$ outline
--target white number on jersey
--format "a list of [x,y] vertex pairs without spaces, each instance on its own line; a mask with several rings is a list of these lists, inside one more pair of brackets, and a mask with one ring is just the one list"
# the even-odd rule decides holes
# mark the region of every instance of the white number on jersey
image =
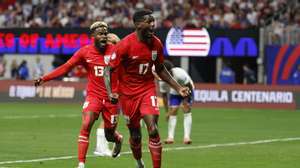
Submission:
[[94,66],[95,73],[96,74],[94,75],[98,77],[103,76],[104,72],[104,67],[102,66]]
[[157,96],[151,96],[150,99],[151,99],[151,103],[153,107],[158,107],[158,105]]
[[149,63],[145,63],[147,64],[140,64],[139,67],[139,74],[141,75],[145,75],[147,73],[149,65]]

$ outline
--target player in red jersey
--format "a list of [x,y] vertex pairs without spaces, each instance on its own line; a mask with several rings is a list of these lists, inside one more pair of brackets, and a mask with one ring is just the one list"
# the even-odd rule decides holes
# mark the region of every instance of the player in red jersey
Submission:
[[[106,66],[115,46],[107,44],[108,25],[104,22],[94,22],[90,28],[91,32],[94,39],[94,43],[83,47],[78,50],[66,63],[40,78],[35,80],[35,86],[39,86],[43,83],[56,78],[70,71],[75,65],[83,65],[88,72],[87,79],[88,77],[87,89],[87,95],[83,106],[82,119],[82,123],[80,133],[78,140],[78,157],[79,163],[78,168],[84,168],[89,142],[89,137],[92,126],[99,116],[100,112],[102,112],[102,116],[105,123],[105,134],[107,141],[114,142],[114,146],[112,156],[115,157],[120,153],[122,141],[122,135],[115,131],[117,124],[118,110],[118,106],[109,101],[103,78],[104,67]],[[116,91],[118,83],[116,76],[118,74],[112,74],[112,87],[114,91]]]
[[[109,145],[105,137],[104,124],[104,123],[102,120],[101,122],[98,128],[97,127],[96,136],[96,147],[94,153],[97,156],[111,156],[112,152],[109,148]],[[116,44],[120,41],[119,37],[116,34],[110,33],[107,36],[107,43],[110,44]]]
[[159,114],[159,109],[156,94],[154,79],[152,72],[152,67],[155,66],[155,69],[160,78],[165,81],[183,96],[188,96],[190,91],[187,87],[180,86],[170,75],[163,65],[163,47],[159,39],[154,34],[154,23],[155,21],[150,10],[143,9],[135,12],[133,18],[136,30],[120,41],[116,46],[115,54],[114,52],[111,56],[109,66],[105,67],[104,77],[108,93],[112,102],[118,101],[118,97],[111,91],[110,78],[110,72],[119,67],[119,84],[120,101],[123,113],[127,121],[127,125],[129,129],[130,135],[129,143],[134,157],[136,159],[138,168],[143,168],[144,164],[142,160],[140,119],[143,119],[147,126],[149,141],[148,145],[152,158],[153,168],[161,168],[161,159],[162,147],[157,125]]

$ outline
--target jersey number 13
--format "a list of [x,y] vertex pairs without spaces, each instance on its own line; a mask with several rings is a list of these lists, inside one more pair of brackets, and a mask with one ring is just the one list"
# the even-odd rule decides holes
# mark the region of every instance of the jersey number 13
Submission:
[[104,67],[102,66],[94,66],[95,74],[95,76],[99,77],[103,76],[104,72]]

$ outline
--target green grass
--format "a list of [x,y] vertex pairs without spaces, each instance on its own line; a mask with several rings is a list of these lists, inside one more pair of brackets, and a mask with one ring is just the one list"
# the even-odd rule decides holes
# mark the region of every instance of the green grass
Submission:
[[[192,145],[183,145],[182,142],[183,133],[182,114],[180,113],[177,125],[175,144],[171,145],[164,145],[164,148],[189,147],[194,147],[194,149],[172,150],[163,152],[163,167],[168,168],[278,168],[291,168],[300,167],[299,159],[300,153],[300,140],[281,142],[273,142],[269,143],[240,145],[199,148],[199,146],[204,146],[212,144],[221,144],[237,142],[247,142],[260,140],[286,138],[300,137],[300,111],[268,110],[230,109],[195,109],[194,107],[193,112]],[[2,167],[27,168],[68,168],[76,167],[77,163],[77,138],[81,122],[81,104],[41,104],[19,103],[0,103],[0,168]],[[109,168],[114,168],[118,167],[127,168],[135,167],[133,157],[129,154],[123,154],[118,159],[95,157],[88,157],[87,162],[87,168],[94,168],[98,167]],[[30,160],[34,159],[56,157],[62,157],[64,156],[76,156],[72,159],[21,163],[1,164],[5,161]],[[124,145],[122,151],[125,152],[129,151],[128,144],[128,132],[125,126],[122,116],[120,120],[119,130],[125,137]],[[165,139],[167,134],[167,123],[164,119],[164,112],[162,111],[159,126],[162,139]],[[95,146],[95,130],[99,123],[98,121],[93,129],[91,136],[91,141],[88,154],[91,156]],[[152,167],[149,153],[144,153],[143,158],[148,168]],[[143,133],[143,148],[147,151],[147,135],[144,128]]]

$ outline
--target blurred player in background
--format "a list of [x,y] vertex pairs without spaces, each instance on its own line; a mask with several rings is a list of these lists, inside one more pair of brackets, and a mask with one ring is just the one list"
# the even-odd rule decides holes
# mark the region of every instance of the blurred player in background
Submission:
[[[40,78],[35,80],[35,86],[39,86],[45,82],[49,81],[63,75],[71,70],[75,65],[83,65],[88,72],[87,95],[83,106],[82,119],[82,123],[79,137],[78,138],[78,159],[79,161],[78,168],[84,168],[85,166],[86,156],[88,148],[90,131],[94,123],[98,118],[101,112],[105,127],[105,135],[107,140],[114,143],[114,147],[112,155],[114,158],[118,155],[121,149],[122,140],[122,136],[115,130],[117,125],[118,117],[118,106],[109,102],[103,78],[103,71],[108,62],[114,48],[114,46],[107,43],[108,25],[104,22],[95,22],[90,26],[90,30],[94,39],[94,43],[83,47],[78,50],[66,63]],[[118,84],[116,74],[112,74],[112,87],[115,92]]]
[[[172,88],[168,88],[167,84],[163,81],[159,81],[159,89],[162,94],[163,98],[164,105],[167,111],[166,117],[168,121],[168,137],[165,141],[166,144],[170,144],[174,143],[174,139],[175,131],[177,120],[177,111],[178,111],[181,106],[184,113],[184,136],[183,143],[186,144],[191,144],[192,142],[190,136],[191,135],[192,119],[191,109],[193,98],[193,92],[187,97],[182,97],[177,91]],[[191,78],[185,70],[179,67],[174,67],[174,66],[171,61],[166,60],[165,59],[164,64],[166,68],[173,77],[180,85],[185,86],[191,89],[192,91],[194,88],[194,84]]]
[[[96,132],[96,147],[94,153],[95,155],[100,156],[110,156],[112,155],[112,151],[109,149],[109,145],[108,142],[105,137],[104,124],[104,123],[102,120]],[[112,33],[109,33],[107,36],[107,43],[110,44],[114,45],[118,43],[120,40],[118,36]]]
[[130,136],[129,143],[138,168],[144,168],[144,164],[142,160],[141,128],[140,124],[140,120],[143,119],[147,127],[149,138],[148,146],[150,151],[153,165],[153,168],[161,168],[161,159],[162,147],[157,123],[159,115],[159,111],[153,74],[152,73],[152,66],[155,65],[155,69],[160,78],[165,81],[179,92],[183,96],[187,96],[189,93],[189,88],[180,86],[171,76],[165,68],[163,64],[163,47],[159,39],[154,34],[154,25],[155,21],[151,10],[142,9],[135,12],[133,16],[135,31],[124,38],[116,45],[116,49],[110,60],[109,66],[105,67],[105,78],[108,94],[112,102],[118,101],[118,97],[111,92],[110,72],[119,67],[120,97],[120,101],[123,113],[127,121],[127,127],[129,128]]
[[219,75],[219,80],[221,84],[234,84],[236,79],[235,78],[235,73],[230,66],[230,63],[228,62],[223,62],[223,65],[221,71]]

